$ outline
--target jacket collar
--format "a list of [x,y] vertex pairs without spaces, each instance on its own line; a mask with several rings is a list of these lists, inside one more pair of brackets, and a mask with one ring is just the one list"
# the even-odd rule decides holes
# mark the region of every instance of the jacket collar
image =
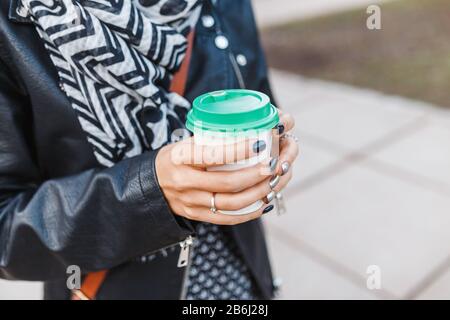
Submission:
[[9,2],[10,2],[8,15],[9,19],[15,22],[22,23],[31,23],[31,21],[27,16],[20,12],[21,10],[21,1],[19,0],[9,0]]

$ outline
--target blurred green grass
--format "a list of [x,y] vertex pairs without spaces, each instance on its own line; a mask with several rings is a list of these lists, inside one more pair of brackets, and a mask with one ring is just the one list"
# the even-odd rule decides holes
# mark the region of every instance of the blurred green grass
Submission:
[[391,94],[395,94],[431,102],[444,107],[450,107],[450,0],[399,0],[381,5],[382,30],[367,30],[366,25],[367,14],[365,8],[291,23],[263,30],[262,37],[270,66],[298,73],[305,76],[342,82],[363,87],[371,88]]

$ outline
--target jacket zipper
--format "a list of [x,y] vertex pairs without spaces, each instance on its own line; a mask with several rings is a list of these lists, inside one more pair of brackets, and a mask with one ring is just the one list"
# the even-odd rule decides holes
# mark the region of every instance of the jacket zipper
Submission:
[[246,88],[244,78],[240,69],[238,65],[235,57],[232,52],[229,52],[229,56],[233,69],[233,70],[238,81],[239,85],[241,89],[245,89]]
[[[182,255],[186,255],[186,252],[189,256],[189,248],[193,243],[194,237],[190,236],[188,236],[185,240],[169,245],[153,251],[146,253],[145,256],[151,255],[174,247],[178,245],[182,248],[182,249],[179,256],[178,263],[177,267],[182,267],[186,265],[180,265],[180,261],[182,260]],[[184,251],[183,253],[183,249],[184,247]]]
[[180,255],[178,261],[178,267],[185,267],[180,295],[180,300],[184,300],[186,299],[187,289],[187,283],[191,264],[193,248],[192,247],[194,238],[190,235],[186,240],[180,243],[181,251],[180,250]]
[[180,300],[185,300],[187,292],[187,284],[190,268],[192,257],[192,251],[193,253],[192,247],[195,237],[189,235],[185,240],[171,245],[166,246],[157,250],[147,253],[149,255],[174,247],[178,245],[180,246],[180,253],[178,259],[177,267],[181,268],[185,267],[180,295]]
[[185,240],[179,243],[179,244],[181,248],[177,265],[179,268],[187,266],[189,261],[190,255],[190,247],[192,246],[193,242],[193,238],[192,236],[188,236]]

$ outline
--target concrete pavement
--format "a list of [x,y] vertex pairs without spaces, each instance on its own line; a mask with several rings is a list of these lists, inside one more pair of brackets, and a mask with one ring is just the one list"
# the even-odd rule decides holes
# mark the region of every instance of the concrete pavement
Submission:
[[[289,213],[282,217],[270,216],[265,218],[275,270],[284,280],[283,299],[319,298],[326,299],[366,298],[381,299],[450,299],[450,243],[449,239],[450,185],[450,112],[424,103],[333,83],[309,79],[274,71],[273,82],[281,106],[294,114],[297,122],[297,133],[301,139],[302,155],[295,168],[297,172],[286,194]],[[304,19],[383,2],[376,0],[316,0],[312,1],[280,0],[275,7],[271,0],[253,0],[258,23],[262,27],[282,24],[294,19]],[[366,285],[368,265],[378,265],[381,271],[382,290],[368,290]]]
[[[450,144],[450,112],[424,103],[334,83],[308,79],[274,70],[273,81],[280,105],[295,116],[303,154],[295,167],[296,176],[286,191],[288,214],[280,217],[273,215],[265,218],[270,239],[275,270],[285,281],[283,298],[294,299],[308,298],[407,299],[434,298],[450,298]],[[366,268],[371,265],[377,265],[381,271],[382,290],[368,290]]]

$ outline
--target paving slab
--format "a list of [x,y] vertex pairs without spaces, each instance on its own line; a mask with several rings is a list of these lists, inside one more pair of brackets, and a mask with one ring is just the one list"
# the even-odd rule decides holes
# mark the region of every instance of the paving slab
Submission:
[[328,94],[323,90],[321,86],[310,82],[304,78],[297,75],[286,72],[270,69],[270,76],[272,87],[276,100],[277,107],[295,115],[310,108],[314,107],[314,104],[309,101],[318,101],[321,95]]
[[43,295],[43,287],[42,283],[38,282],[14,281],[0,280],[0,300],[38,300],[42,299]]
[[330,142],[344,150],[351,151],[355,151],[362,148],[395,131],[419,119],[423,114],[407,109],[392,108],[380,101],[379,102],[369,101],[362,102],[353,100],[351,96],[338,99],[331,99],[326,102],[322,99],[312,108],[302,113],[297,122],[298,130],[307,134],[315,136]]
[[423,300],[450,300],[450,269],[439,278],[421,294],[419,295],[418,299]]
[[375,159],[398,167],[409,171],[414,174],[428,178],[446,185],[448,190],[450,190],[450,127],[439,122],[429,120],[426,126],[402,139],[400,139],[377,152],[371,155]]
[[293,173],[293,177],[285,191],[294,194],[297,188],[301,187],[303,183],[313,179],[329,168],[342,161],[346,154],[344,152],[337,150],[331,150],[314,142],[306,136],[299,135],[301,141],[300,146],[301,150],[298,159],[292,167]]
[[433,112],[430,112],[429,117],[432,121],[448,128],[450,128],[450,109],[442,108],[438,109],[434,108]]
[[378,265],[382,271],[382,287],[397,297],[404,297],[439,264],[446,259],[450,250],[450,199],[418,186],[407,183],[399,179],[381,174],[361,164],[349,164],[348,168],[343,170],[317,185],[287,198],[287,206],[289,213],[280,217],[272,216],[268,221],[300,241],[306,242],[327,256],[364,277],[368,265]]
[[364,287],[355,285],[347,279],[336,273],[332,269],[325,267],[312,259],[302,252],[298,247],[294,247],[287,245],[271,235],[269,229],[268,236],[269,249],[272,257],[275,276],[281,278],[282,282],[281,293],[278,299],[347,299],[363,299],[368,300],[377,299],[373,292]]
[[356,151],[382,138],[392,135],[405,126],[414,124],[434,110],[429,105],[395,96],[385,95],[372,90],[362,89],[342,84],[306,78],[279,71],[272,70],[271,76],[275,85],[276,96],[280,101],[281,107],[295,116],[296,120],[297,132],[300,136],[307,135],[322,140],[337,149],[349,152]]

